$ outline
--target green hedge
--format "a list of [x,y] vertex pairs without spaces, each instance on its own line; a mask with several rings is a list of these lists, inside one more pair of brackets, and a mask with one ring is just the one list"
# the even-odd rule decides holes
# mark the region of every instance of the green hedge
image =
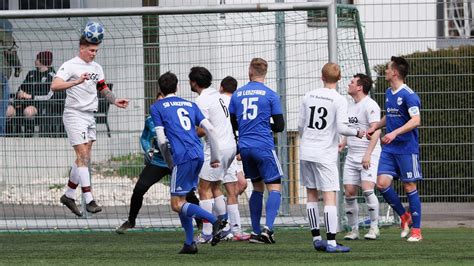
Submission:
[[[422,194],[426,196],[425,200],[434,201],[474,201],[474,195],[474,127],[474,45],[456,48],[444,49],[435,51],[419,52],[403,56],[410,63],[410,69],[406,83],[420,96],[422,105],[422,125],[420,129],[420,153],[422,164],[422,170],[425,181],[421,185]],[[374,68],[378,75],[373,97],[383,109],[385,89],[389,86],[384,77],[386,65],[379,65]]]

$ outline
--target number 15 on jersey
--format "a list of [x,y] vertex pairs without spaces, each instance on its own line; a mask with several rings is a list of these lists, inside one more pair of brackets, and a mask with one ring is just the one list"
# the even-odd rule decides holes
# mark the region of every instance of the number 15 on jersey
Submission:
[[258,101],[258,97],[251,97],[247,98],[243,98],[241,102],[243,106],[243,120],[252,120],[256,118],[258,113],[258,107],[257,103]]

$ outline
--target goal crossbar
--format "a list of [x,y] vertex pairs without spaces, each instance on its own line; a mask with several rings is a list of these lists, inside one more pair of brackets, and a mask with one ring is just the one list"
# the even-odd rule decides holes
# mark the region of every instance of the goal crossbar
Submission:
[[215,13],[232,13],[255,12],[297,11],[306,10],[313,10],[330,8],[334,3],[331,1],[325,1],[323,2],[311,2],[289,3],[267,3],[245,4],[222,5],[210,6],[175,7],[144,7],[116,8],[101,8],[92,10],[88,8],[66,9],[34,10],[18,10],[0,11],[0,18],[50,18],[67,17],[118,16],[153,15],[173,15],[192,14]]

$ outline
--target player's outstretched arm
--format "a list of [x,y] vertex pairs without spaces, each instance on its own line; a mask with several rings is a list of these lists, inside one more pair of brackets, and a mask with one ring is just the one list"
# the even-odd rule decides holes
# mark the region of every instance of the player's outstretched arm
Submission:
[[272,115],[273,123],[269,124],[271,125],[271,130],[274,132],[281,132],[284,130],[285,124],[283,114],[278,114],[276,115]]
[[365,131],[360,131],[349,127],[348,124],[347,107],[347,103],[344,98],[344,101],[340,103],[341,104],[337,106],[336,113],[336,124],[338,133],[344,136],[357,136],[355,137],[361,138],[365,135]]
[[166,162],[169,168],[169,169],[173,169],[174,164],[173,161],[171,153],[168,145],[168,141],[164,131],[164,127],[158,126],[160,127],[155,127],[155,129],[157,137],[158,147]]
[[[367,137],[370,141],[363,158],[361,163],[362,163],[363,168],[367,170],[368,169],[370,168],[371,157],[372,153],[376,146],[381,134],[381,130],[379,128],[372,133],[370,138],[368,137]],[[374,122],[369,125],[372,127],[372,125],[377,123],[379,122]]]
[[206,132],[210,144],[211,154],[211,167],[215,168],[220,166],[220,150],[218,142],[218,139],[216,135],[215,129],[211,123],[207,119],[203,119],[201,122],[200,127],[202,127]]
[[77,80],[65,81],[61,78],[57,77],[56,76],[53,80],[50,87],[52,91],[60,91],[68,89],[72,87],[80,84],[89,79],[89,77],[88,73],[83,73]]
[[130,100],[121,98],[116,98],[116,97],[107,85],[104,80],[102,80],[97,83],[97,88],[99,91],[105,98],[110,104],[114,104],[116,106],[120,108],[127,108]]
[[381,129],[386,125],[386,118],[384,115],[379,122],[373,123],[370,124],[370,127],[367,131],[367,136],[366,134],[367,139],[371,139],[373,134],[376,130]]

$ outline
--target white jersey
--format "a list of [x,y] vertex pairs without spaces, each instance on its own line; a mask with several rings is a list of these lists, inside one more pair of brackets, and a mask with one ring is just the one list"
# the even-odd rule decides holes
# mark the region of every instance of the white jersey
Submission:
[[102,67],[98,63],[94,62],[87,63],[77,56],[65,62],[59,69],[55,76],[60,78],[65,81],[78,80],[83,73],[89,73],[89,79],[81,83],[66,90],[65,109],[72,109],[90,112],[97,111],[98,107],[97,88],[97,82],[104,80],[104,75]]
[[306,93],[300,106],[298,128],[300,135],[300,160],[324,163],[336,163],[338,155],[338,148],[339,134],[356,136],[356,130],[348,128],[347,123],[347,100],[334,89],[321,88]]
[[[230,96],[222,95],[215,89],[211,88],[207,88],[202,91],[201,94],[197,97],[195,102],[203,114],[211,123],[215,129],[217,139],[221,150],[236,148],[236,144],[231,123],[230,121],[228,108],[230,100]],[[210,155],[209,141],[206,136],[205,151],[206,157]]]
[[[372,99],[368,95],[361,100],[359,103],[351,102],[348,107],[349,127],[359,130],[367,131],[370,127],[370,123],[372,123],[380,121],[380,114],[381,110],[378,104]],[[348,136],[347,139],[348,153],[352,155],[360,155],[362,159],[362,157],[365,153],[370,142],[367,138],[360,139],[354,136]],[[374,149],[373,153],[380,153],[381,149],[379,140]]]

